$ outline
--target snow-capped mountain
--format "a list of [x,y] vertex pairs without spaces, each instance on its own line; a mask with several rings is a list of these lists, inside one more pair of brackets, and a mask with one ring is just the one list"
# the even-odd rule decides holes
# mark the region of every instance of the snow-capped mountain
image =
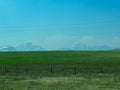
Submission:
[[16,51],[16,48],[11,46],[7,46],[3,47],[0,47],[0,51]]
[[5,51],[3,52],[8,51],[40,51],[44,50],[41,46],[37,45],[32,44],[34,43],[28,42],[26,43],[15,47],[13,46],[8,46],[0,47],[0,51]]

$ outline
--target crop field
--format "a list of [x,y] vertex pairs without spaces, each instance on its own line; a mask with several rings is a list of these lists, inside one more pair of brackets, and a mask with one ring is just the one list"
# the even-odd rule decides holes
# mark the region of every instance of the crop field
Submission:
[[120,90],[120,52],[118,51],[42,51],[40,52],[1,52],[0,55],[0,90]]

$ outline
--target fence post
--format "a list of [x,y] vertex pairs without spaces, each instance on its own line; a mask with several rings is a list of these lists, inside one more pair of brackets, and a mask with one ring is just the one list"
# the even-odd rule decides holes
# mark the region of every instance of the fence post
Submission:
[[28,74],[28,68],[29,67],[25,66],[25,72],[27,76]]
[[53,70],[52,65],[50,69],[51,74],[53,74]]
[[4,74],[6,74],[6,65],[4,65]]
[[78,68],[74,67],[74,71],[73,74],[76,74],[77,73],[77,69]]

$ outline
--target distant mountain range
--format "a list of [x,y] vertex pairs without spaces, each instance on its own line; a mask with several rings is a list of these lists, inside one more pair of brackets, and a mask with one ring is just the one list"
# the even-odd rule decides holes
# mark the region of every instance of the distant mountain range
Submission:
[[16,51],[16,48],[11,46],[8,46],[4,47],[0,47],[0,51]]
[[[38,45],[36,45],[30,42],[27,42],[27,43],[14,47],[15,46],[10,46],[0,47],[0,51],[2,52],[11,51],[45,51],[45,49]],[[80,43],[76,44],[71,48],[61,48],[56,50],[62,50],[60,51],[64,50],[62,51],[67,50],[115,50],[120,51],[120,49],[115,49],[110,47],[106,45],[102,45],[96,46],[98,45],[94,46],[90,46],[85,44]]]
[[[96,45],[94,46],[90,45],[92,46],[81,43],[78,43],[74,45],[72,46],[74,47],[68,48],[61,48],[58,50],[64,50],[62,51],[66,50],[64,51],[69,50],[76,50],[74,51],[79,50],[87,50],[85,51],[94,50],[113,50],[115,49],[111,47],[106,45]],[[117,50],[118,50],[118,49],[117,48]],[[120,50],[120,49],[119,48],[119,50]]]
[[106,45],[102,45],[90,46],[85,44],[79,43],[77,44],[75,44],[72,48],[72,50],[109,50],[113,48]]
[[44,50],[41,46],[37,45],[32,44],[34,43],[29,42],[25,43],[25,44],[14,47],[15,46],[10,46],[0,47],[0,51],[4,51],[2,52],[7,51],[43,51]]
[[112,49],[112,51],[120,51],[120,49],[118,48],[114,48],[116,49]]

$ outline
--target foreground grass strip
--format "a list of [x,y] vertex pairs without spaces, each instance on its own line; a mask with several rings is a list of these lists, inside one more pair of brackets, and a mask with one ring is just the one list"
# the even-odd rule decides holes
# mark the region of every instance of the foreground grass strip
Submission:
[[1,84],[0,85],[0,90],[5,90],[3,89],[8,90],[120,90],[120,76],[110,75],[94,75],[89,76],[85,75],[86,76],[81,76],[77,77],[79,76],[63,77],[36,77],[36,78],[25,76],[11,76],[13,77],[5,76],[1,76],[0,79]]

